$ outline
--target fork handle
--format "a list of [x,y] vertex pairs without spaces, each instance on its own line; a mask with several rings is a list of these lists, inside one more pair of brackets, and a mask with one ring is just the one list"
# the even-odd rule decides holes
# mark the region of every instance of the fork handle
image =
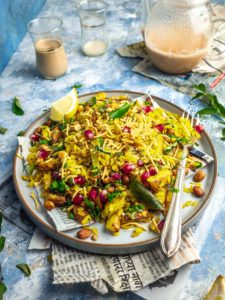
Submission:
[[182,157],[175,184],[175,188],[178,189],[178,193],[173,193],[173,195],[167,216],[164,225],[161,235],[160,245],[163,252],[168,258],[172,257],[178,250],[180,246],[181,240],[182,207],[181,204],[181,197],[185,173],[186,158],[187,152],[187,147],[185,146]]

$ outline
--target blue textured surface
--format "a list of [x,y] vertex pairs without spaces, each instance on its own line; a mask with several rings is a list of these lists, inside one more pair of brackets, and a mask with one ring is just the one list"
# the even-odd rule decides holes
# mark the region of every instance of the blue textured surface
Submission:
[[24,36],[26,32],[26,26],[29,20],[35,17],[45,2],[45,0],[1,0],[0,3],[0,73],[4,69],[12,55],[17,48],[21,40]]
[[[17,134],[20,130],[24,130],[40,113],[54,101],[67,93],[76,81],[84,84],[79,93],[83,93],[105,89],[127,89],[145,92],[151,89],[152,94],[166,99],[186,109],[191,105],[198,109],[199,102],[190,104],[190,98],[156,82],[132,72],[132,67],[140,60],[134,59],[125,59],[118,56],[114,51],[119,47],[142,39],[141,38],[139,23],[122,5],[125,1],[119,0],[111,1],[110,13],[108,21],[111,44],[108,51],[104,56],[97,58],[91,58],[81,55],[79,44],[79,21],[75,6],[74,0],[48,0],[40,15],[57,15],[64,19],[64,36],[69,59],[69,69],[66,75],[54,81],[43,80],[36,73],[34,51],[30,37],[26,35],[18,50],[13,56],[0,78],[0,125],[8,128],[6,135],[0,135],[0,176],[12,168],[12,159],[17,143]],[[67,300],[74,299],[139,299],[130,293],[116,295],[113,291],[105,297],[101,296],[87,284],[77,285],[52,285],[52,275],[51,268],[46,259],[47,252],[27,251],[27,247],[30,237],[10,223],[5,221],[3,225],[3,233],[7,238],[6,246],[0,258],[3,266],[3,273],[8,289],[5,300],[16,299],[63,299]],[[201,254],[201,264],[192,267],[192,272],[188,282],[188,295],[184,300],[199,300],[210,282],[220,273],[225,274],[225,261],[224,257],[225,249],[225,209],[224,204],[211,229]],[[225,166],[224,145],[213,129],[215,119],[209,118],[206,125],[209,133],[214,142],[219,160],[219,171],[221,176],[225,177]],[[26,115],[20,117],[13,115],[11,109],[13,96],[19,96]],[[31,278],[25,278],[14,265],[25,260],[32,266],[33,272]]]

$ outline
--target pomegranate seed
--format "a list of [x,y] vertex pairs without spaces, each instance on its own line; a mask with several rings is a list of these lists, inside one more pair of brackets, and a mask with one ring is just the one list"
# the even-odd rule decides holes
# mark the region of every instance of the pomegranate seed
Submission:
[[107,202],[107,198],[108,192],[107,190],[102,190],[99,196],[102,203],[103,203]]
[[124,164],[121,168],[121,169],[124,174],[128,174],[135,170],[135,165],[130,163],[128,163]]
[[121,179],[121,175],[118,173],[113,173],[111,176],[112,179],[116,180],[120,180]]
[[143,109],[145,114],[150,113],[148,112],[153,112],[154,110],[155,109],[151,106],[145,106],[144,109]]
[[163,124],[159,124],[154,127],[159,130],[161,133],[164,129],[164,125]]
[[86,130],[84,133],[85,137],[89,139],[93,139],[94,137],[94,133],[90,130]]
[[51,174],[53,179],[57,180],[61,180],[62,179],[60,173],[56,171],[53,171]]
[[45,160],[48,156],[50,152],[46,150],[42,149],[39,151],[39,157]]
[[98,192],[97,188],[93,187],[92,186],[91,190],[90,190],[88,195],[91,200],[95,201],[96,200],[98,196]]
[[157,225],[159,230],[162,231],[162,230],[164,226],[165,220],[164,219],[160,221]]
[[72,200],[74,204],[78,204],[79,205],[84,199],[84,197],[79,193],[77,193],[73,198],[73,200]]
[[202,133],[203,129],[204,129],[203,125],[199,124],[195,126],[195,129],[199,134]]
[[131,133],[131,128],[127,126],[126,126],[124,127],[123,127],[122,131],[125,133]]
[[40,137],[39,135],[35,134],[31,134],[30,137],[31,140],[34,141],[39,141]]
[[157,174],[157,173],[156,169],[152,166],[149,168],[149,172],[150,176],[153,176]]
[[144,184],[150,176],[150,172],[148,171],[146,171],[142,173],[141,176],[141,180]]
[[83,186],[84,185],[86,181],[84,177],[82,175],[78,175],[78,176],[73,179],[73,180],[75,184]]
[[143,159],[142,161],[140,158],[137,162],[138,166],[141,167],[144,165]]

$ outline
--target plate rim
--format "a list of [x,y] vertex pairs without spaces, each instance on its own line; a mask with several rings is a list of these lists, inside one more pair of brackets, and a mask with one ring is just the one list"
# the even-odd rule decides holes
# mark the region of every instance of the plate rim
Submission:
[[[55,227],[48,223],[46,224],[40,217],[33,213],[20,191],[20,188],[16,176],[16,164],[18,157],[17,157],[19,150],[19,145],[18,145],[14,156],[13,163],[13,181],[16,192],[21,203],[23,207],[28,215],[34,222],[38,227],[41,226],[42,231],[47,231],[48,234],[54,236],[52,237],[59,240],[63,243],[68,245],[68,243],[65,243],[63,239],[70,240],[70,242],[74,242],[74,248],[78,248],[76,244],[81,245],[80,249],[86,246],[91,246],[90,251],[86,249],[85,251],[97,253],[92,248],[98,248],[104,247],[108,249],[117,248],[122,248],[124,249],[130,247],[152,246],[159,242],[161,236],[158,236],[149,240],[134,242],[127,244],[104,244],[89,242],[91,241],[81,240],[75,236],[73,237],[68,235],[63,232],[57,231]],[[217,168],[218,163],[215,149],[211,140],[207,132],[203,129],[203,134],[204,134],[211,149],[214,160],[214,167],[213,180],[210,188],[206,197],[204,201],[194,213],[187,219],[182,223],[182,231],[185,232],[201,215],[207,207],[209,203],[213,191],[215,187],[217,176]],[[98,91],[87,93],[78,96],[81,98],[88,97],[100,93],[122,93],[135,94],[142,97],[145,93],[137,91],[127,90],[101,90]],[[153,99],[159,100],[164,102],[169,105],[179,110],[181,113],[186,111],[184,109],[160,97],[152,95]],[[32,127],[42,118],[50,112],[48,110],[40,115],[29,125],[25,131],[24,137]],[[137,250],[132,253],[135,253],[142,250]]]

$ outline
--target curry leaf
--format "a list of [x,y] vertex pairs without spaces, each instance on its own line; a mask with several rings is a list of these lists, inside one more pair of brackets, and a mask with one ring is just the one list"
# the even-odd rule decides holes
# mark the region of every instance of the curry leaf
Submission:
[[14,96],[12,108],[12,112],[16,115],[20,116],[24,115],[24,111],[21,106],[19,98],[15,97]]
[[205,94],[201,92],[200,92],[196,93],[196,94],[192,99],[192,100],[197,99],[203,96]]
[[30,276],[31,275],[31,271],[28,265],[24,263],[20,263],[22,264],[17,264],[16,267],[22,271],[26,276]]
[[223,137],[225,137],[225,128],[223,128],[222,133]]
[[7,131],[8,129],[4,127],[0,127],[0,134],[4,135]]
[[5,237],[4,236],[0,236],[0,252],[4,249],[5,241]]
[[201,84],[195,85],[193,87],[201,92],[205,93],[206,91],[206,87],[203,83],[199,83]]

